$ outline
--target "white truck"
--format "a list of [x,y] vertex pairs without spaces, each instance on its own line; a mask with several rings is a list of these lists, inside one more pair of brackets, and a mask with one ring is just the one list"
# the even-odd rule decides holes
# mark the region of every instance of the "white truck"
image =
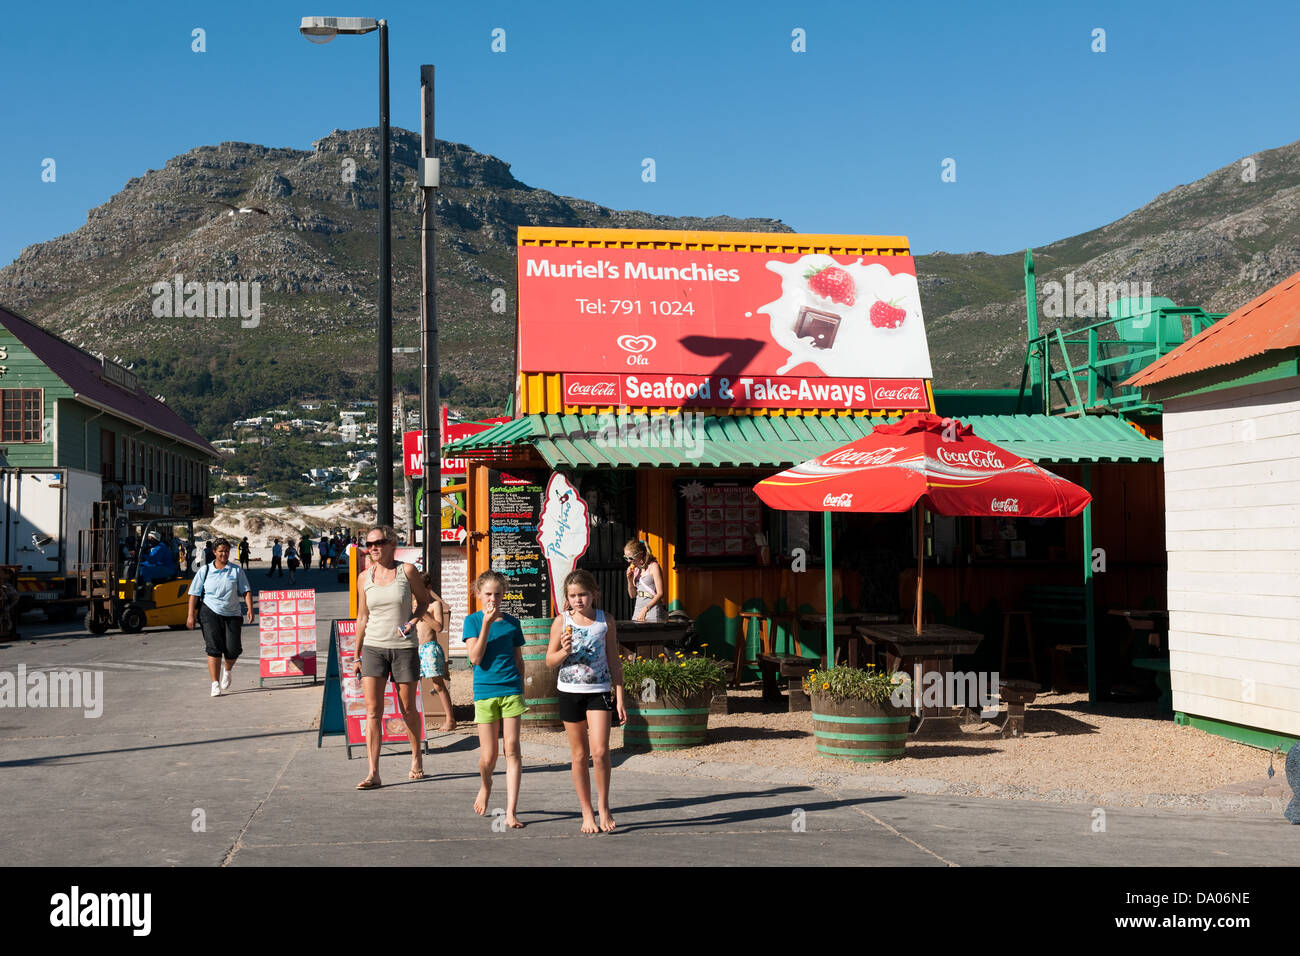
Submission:
[[18,614],[41,605],[51,619],[70,619],[85,602],[79,595],[76,569],[79,531],[91,525],[94,504],[102,498],[101,476],[72,468],[0,468],[0,500],[3,504],[3,544],[0,548],[0,564],[16,566],[20,598]]

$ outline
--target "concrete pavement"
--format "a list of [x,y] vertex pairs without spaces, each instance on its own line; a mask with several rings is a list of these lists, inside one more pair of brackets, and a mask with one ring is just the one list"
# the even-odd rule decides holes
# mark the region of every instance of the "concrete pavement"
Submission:
[[[459,733],[434,737],[424,780],[407,781],[408,756],[389,746],[381,760],[382,790],[357,792],[365,760],[346,760],[339,736],[315,747],[322,686],[257,688],[255,655],[236,667],[232,692],[210,699],[201,639],[195,632],[148,631],[135,635],[78,636],[69,625],[23,624],[24,641],[0,647],[0,671],[76,668],[104,674],[104,704],[101,718],[57,708],[0,710],[0,849],[6,864],[248,866],[323,864],[604,864],[645,866],[693,864],[1092,865],[1294,865],[1300,862],[1300,831],[1277,816],[1065,805],[870,791],[847,774],[716,763],[703,765],[616,755],[613,800],[619,832],[584,838],[561,737],[525,737],[521,817],[528,827],[512,832],[470,810],[478,786],[476,737]],[[300,572],[299,585],[319,588],[320,620],[346,616],[346,596],[329,571]],[[503,759],[491,806],[504,807]],[[253,588],[285,585],[254,572]],[[322,625],[320,655],[323,663],[329,632]],[[246,629],[246,646],[256,648],[256,629]]]

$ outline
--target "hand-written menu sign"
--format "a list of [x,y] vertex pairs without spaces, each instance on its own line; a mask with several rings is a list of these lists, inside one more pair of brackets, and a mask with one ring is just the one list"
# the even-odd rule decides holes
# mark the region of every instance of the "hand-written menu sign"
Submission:
[[[361,678],[356,675],[355,663],[356,639],[356,620],[341,620],[336,622],[337,648],[341,678],[340,682],[348,745],[366,744],[366,705]],[[385,688],[383,709],[380,723],[383,742],[405,742],[409,740],[407,728],[400,711],[396,687],[390,679]],[[421,695],[416,693],[416,701],[420,739],[424,739],[423,705]]]
[[507,578],[507,585],[502,606],[503,611],[522,618],[537,618],[551,616],[545,556],[537,538],[537,527],[545,491],[545,478],[541,473],[528,471],[507,472],[492,470],[489,474],[489,526],[490,566]]
[[315,589],[310,589],[278,591],[262,591],[258,593],[260,663],[260,677],[292,677],[316,675],[316,655],[317,645]]

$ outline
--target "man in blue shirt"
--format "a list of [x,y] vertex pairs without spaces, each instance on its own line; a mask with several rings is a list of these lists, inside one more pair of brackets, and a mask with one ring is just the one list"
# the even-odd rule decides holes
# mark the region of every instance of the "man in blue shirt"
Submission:
[[[245,606],[247,623],[252,624],[254,615],[251,590],[243,569],[229,562],[231,547],[229,540],[222,538],[215,542],[213,562],[204,566],[191,583],[189,590],[189,610],[186,627],[195,629],[196,613],[203,633],[211,681],[210,696],[215,697],[230,686],[230,670],[242,652],[241,629],[244,620],[240,610],[241,597]],[[224,660],[220,675],[217,670]]]
[[145,583],[172,578],[178,575],[178,567],[174,550],[160,541],[156,532],[150,532],[146,539],[145,547],[149,549],[147,557],[140,562],[139,579]]

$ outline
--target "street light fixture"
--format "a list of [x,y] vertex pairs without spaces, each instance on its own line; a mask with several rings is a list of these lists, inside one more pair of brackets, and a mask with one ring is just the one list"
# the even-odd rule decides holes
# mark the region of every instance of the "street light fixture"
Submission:
[[378,467],[377,512],[379,525],[391,525],[393,520],[392,452],[393,448],[392,385],[391,246],[391,204],[388,43],[388,25],[385,19],[345,17],[303,17],[299,30],[309,41],[324,44],[340,34],[365,34],[378,30],[380,51],[379,72],[380,98],[380,203],[378,233],[379,255],[378,326],[378,423],[379,429],[378,446],[389,467]]

